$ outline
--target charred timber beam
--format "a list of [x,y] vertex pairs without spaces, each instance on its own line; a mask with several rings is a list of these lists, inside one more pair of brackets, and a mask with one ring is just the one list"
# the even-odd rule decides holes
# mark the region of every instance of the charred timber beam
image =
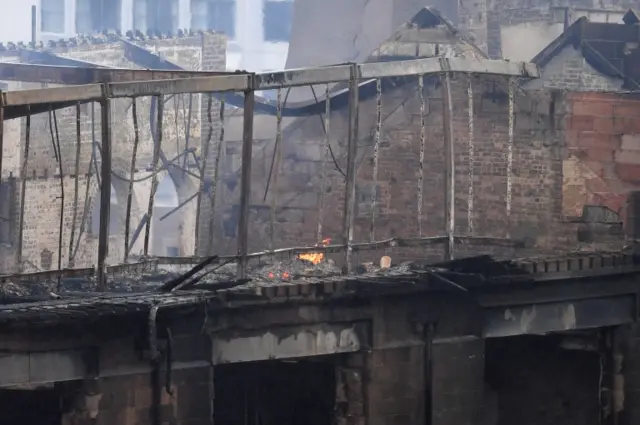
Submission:
[[126,256],[129,256],[131,250],[141,234],[143,229],[145,229],[146,225],[149,220],[149,216],[145,213],[137,227],[134,232],[129,243],[129,247],[127,251],[125,253]]

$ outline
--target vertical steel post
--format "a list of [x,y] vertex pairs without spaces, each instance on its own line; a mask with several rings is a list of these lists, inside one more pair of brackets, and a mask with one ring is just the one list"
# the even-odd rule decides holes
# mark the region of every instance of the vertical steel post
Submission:
[[132,153],[127,200],[125,218],[125,223],[124,246],[125,252],[124,257],[124,261],[127,262],[130,249],[130,229],[131,213],[134,189],[137,153],[140,138],[139,135],[139,129],[137,115],[137,107],[136,98],[132,98],[132,119],[134,131],[134,143]]
[[242,153],[241,186],[240,213],[238,225],[238,254],[239,258],[237,270],[238,279],[246,276],[248,245],[249,202],[250,202],[251,177],[253,132],[254,118],[255,94],[253,87],[253,78],[251,78],[250,89],[244,92],[243,138]]
[[69,241],[68,254],[68,267],[70,268],[74,267],[73,249],[74,245],[78,214],[79,187],[80,167],[81,143],[81,107],[80,103],[76,103],[76,148],[75,155],[74,188],[74,197],[71,232]]
[[277,208],[278,182],[280,171],[280,167],[282,152],[281,124],[282,122],[282,88],[278,88],[277,93],[276,120],[276,136],[274,149],[273,174],[273,178],[271,200],[270,216],[269,239],[269,250],[274,250],[275,227],[275,223]]
[[443,103],[444,109],[444,150],[445,188],[444,198],[445,200],[445,233],[447,237],[445,248],[445,261],[452,260],[454,255],[454,236],[455,214],[455,173],[454,146],[452,126],[452,105],[450,81],[450,72],[444,72],[442,76]]
[[376,82],[376,124],[374,136],[373,172],[372,181],[373,179],[373,188],[371,198],[371,212],[370,235],[369,239],[372,243],[375,239],[376,209],[378,198],[377,200],[378,189],[379,156],[382,123],[382,82],[379,77]]
[[158,185],[158,165],[160,158],[163,134],[164,101],[163,94],[156,97],[157,110],[156,127],[156,136],[154,140],[153,162],[152,166],[153,170],[150,195],[148,204],[147,215],[148,219],[145,227],[144,250],[144,254],[145,256],[149,255],[149,248],[151,236],[151,230],[155,197]]
[[325,106],[324,127],[325,131],[324,150],[321,173],[321,180],[319,206],[317,228],[317,243],[320,244],[323,240],[324,207],[327,175],[327,163],[330,153],[330,136],[331,110],[330,85],[327,83],[325,94]]
[[220,129],[218,143],[216,149],[216,155],[214,163],[214,173],[211,185],[210,195],[210,204],[209,225],[208,234],[207,255],[213,255],[213,250],[215,234],[215,212],[217,191],[219,175],[220,162],[223,152],[223,148],[225,133],[225,102],[224,98],[220,101],[219,110]]
[[422,226],[423,222],[424,186],[424,163],[426,140],[425,104],[424,91],[424,75],[418,75],[418,94],[420,106],[420,120],[421,124],[420,143],[419,166],[418,199],[417,198],[418,216],[417,224],[418,228],[418,236],[422,236],[423,232]]
[[107,278],[106,273],[106,260],[108,253],[109,227],[110,217],[111,177],[112,141],[111,138],[111,101],[107,95],[107,90],[105,85],[104,96],[101,102],[101,133],[102,131],[101,174],[100,199],[101,200],[98,251],[97,290],[100,292],[105,291]]
[[28,161],[30,148],[31,128],[31,108],[28,104],[28,113],[26,117],[25,136],[25,142],[23,154],[23,158],[20,174],[21,181],[20,202],[19,218],[20,222],[19,226],[16,251],[17,260],[17,264],[20,271],[23,271],[23,247],[24,225],[24,218],[27,181]]
[[358,126],[359,110],[358,106],[359,100],[358,73],[359,68],[357,64],[352,64],[351,68],[349,86],[349,105],[348,144],[346,178],[346,186],[344,212],[343,239],[347,246],[346,253],[346,261],[347,273],[351,273],[353,268],[352,259],[353,223],[354,219],[355,201],[356,166],[355,162],[357,154]]

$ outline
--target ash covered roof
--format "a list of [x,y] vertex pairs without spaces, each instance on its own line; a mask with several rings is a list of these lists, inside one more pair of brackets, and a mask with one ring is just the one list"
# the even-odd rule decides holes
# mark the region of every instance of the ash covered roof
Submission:
[[245,305],[259,305],[265,302],[294,302],[304,300],[316,301],[345,297],[366,297],[397,293],[407,293],[429,291],[452,291],[471,294],[491,288],[512,289],[522,285],[545,282],[580,282],[587,279],[640,274],[640,255],[618,252],[614,253],[603,252],[599,253],[578,253],[557,257],[499,261],[489,256],[471,257],[438,264],[423,265],[414,263],[398,265],[387,269],[380,269],[371,265],[362,267],[358,275],[344,276],[339,268],[329,261],[316,265],[297,260],[257,266],[250,271],[248,280],[238,281],[234,279],[235,263],[203,271],[203,275],[196,284],[164,292],[158,290],[164,282],[183,273],[178,270],[147,276],[152,282],[144,293],[59,293],[60,299],[35,302],[30,297],[22,301],[15,297],[12,304],[0,305],[0,326],[36,326],[94,322],[118,316],[146,315],[155,307],[172,312],[203,305],[210,310]]

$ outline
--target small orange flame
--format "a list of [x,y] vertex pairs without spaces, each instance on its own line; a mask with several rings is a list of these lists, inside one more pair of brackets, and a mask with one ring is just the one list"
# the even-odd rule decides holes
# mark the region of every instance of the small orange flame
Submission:
[[[298,258],[312,263],[312,264],[316,265],[323,261],[325,257],[325,254],[321,252],[309,252],[303,253],[298,255]],[[322,247],[328,246],[331,242],[331,238],[325,238],[319,243],[315,246]]]
[[288,272],[283,272],[282,276],[284,279],[288,279],[290,275]]
[[324,253],[318,252],[306,252],[308,253],[303,253],[298,255],[298,259],[304,260],[310,262],[315,265],[320,263],[324,258]]

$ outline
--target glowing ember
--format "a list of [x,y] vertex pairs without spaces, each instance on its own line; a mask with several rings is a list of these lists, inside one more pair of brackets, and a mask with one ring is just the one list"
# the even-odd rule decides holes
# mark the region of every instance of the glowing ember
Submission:
[[[325,257],[325,254],[321,252],[308,252],[297,255],[300,260],[307,261],[315,265],[316,265],[323,261]],[[316,245],[317,246],[321,247],[329,245],[331,242],[331,238],[326,238]]]
[[290,275],[288,272],[283,272],[282,276],[284,279],[288,279]]
[[270,272],[268,275],[269,278],[274,278],[274,273]]

